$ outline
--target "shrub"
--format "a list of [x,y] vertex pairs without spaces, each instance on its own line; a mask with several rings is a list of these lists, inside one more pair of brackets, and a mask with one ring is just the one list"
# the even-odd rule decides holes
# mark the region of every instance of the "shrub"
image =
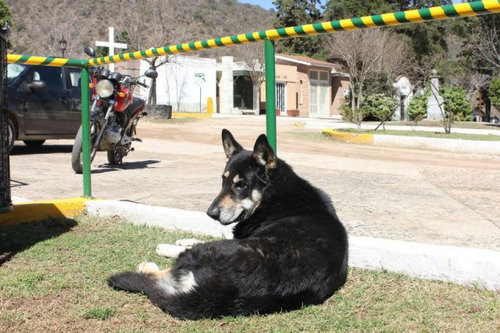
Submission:
[[467,98],[466,92],[462,88],[455,86],[449,86],[442,89],[441,94],[444,100],[444,105],[445,117],[457,121],[467,121],[472,120],[472,109]]
[[394,112],[396,103],[394,99],[386,95],[381,93],[377,93],[369,96],[363,101],[362,108],[363,115],[366,116],[370,115],[377,119],[381,121],[386,121],[390,119]]
[[488,93],[489,93],[489,97],[492,103],[496,108],[500,109],[500,77],[496,77],[498,78],[493,78],[490,85]]
[[343,120],[345,120],[351,122],[353,121],[353,114],[351,106],[347,104],[343,104],[339,109]]
[[420,96],[415,96],[410,102],[408,108],[408,113],[409,119],[415,123],[415,127],[417,125],[418,121],[425,119],[427,115],[427,102],[428,98],[425,94]]

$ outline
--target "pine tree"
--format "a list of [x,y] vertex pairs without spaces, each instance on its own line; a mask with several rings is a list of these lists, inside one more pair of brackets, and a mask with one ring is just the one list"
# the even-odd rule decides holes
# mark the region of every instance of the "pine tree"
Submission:
[[[319,22],[322,17],[320,9],[320,0],[276,0],[274,3],[277,14],[274,25],[276,28],[301,25],[311,23]],[[322,49],[321,44],[321,40],[319,36],[313,37],[285,39],[278,44],[278,50],[281,52],[285,52],[301,54],[312,56],[319,53]]]

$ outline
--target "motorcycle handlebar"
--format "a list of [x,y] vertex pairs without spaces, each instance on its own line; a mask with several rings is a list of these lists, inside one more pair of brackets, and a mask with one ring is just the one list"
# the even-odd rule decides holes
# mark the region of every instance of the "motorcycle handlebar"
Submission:
[[148,88],[149,88],[149,86],[137,80],[135,80],[134,83],[143,87]]

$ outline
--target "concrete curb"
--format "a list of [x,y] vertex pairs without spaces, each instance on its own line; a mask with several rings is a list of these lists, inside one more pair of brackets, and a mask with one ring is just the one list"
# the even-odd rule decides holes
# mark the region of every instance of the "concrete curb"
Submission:
[[[432,279],[495,290],[500,290],[500,252],[488,250],[427,244],[357,236],[350,236],[350,255],[349,264],[353,267],[372,269],[383,269],[425,279]],[[160,227],[169,230],[181,230],[204,235],[219,237],[232,238],[232,226],[223,226],[201,212],[154,206],[122,201],[89,201],[85,203],[87,213],[103,217],[118,216],[135,224]]]
[[469,286],[475,286],[491,290],[500,290],[500,252],[490,250],[438,245],[365,237],[352,236],[350,240],[350,253],[349,264],[355,267],[371,269],[381,269],[426,279],[432,279],[461,284]]
[[125,219],[134,224],[139,225],[144,225],[161,228],[172,231],[179,230],[216,237],[232,238],[232,226],[223,226],[218,222],[210,218],[204,213],[197,211],[193,211],[157,206],[153,206],[126,201],[110,200],[102,200],[100,201],[89,201],[85,203],[87,213],[90,214],[103,217],[109,217],[118,216]]
[[81,197],[75,198],[37,201],[14,204],[12,207],[12,211],[0,215],[0,226],[4,226],[13,225],[21,223],[38,221],[50,218],[54,219],[67,218],[72,218],[82,214],[85,209],[85,203],[92,200]]
[[415,148],[450,151],[454,152],[471,153],[500,154],[500,141],[494,141],[466,140],[457,139],[435,138],[431,138],[412,136],[386,135],[360,134],[336,131],[332,129],[328,128],[322,130],[322,133],[332,139],[338,141],[352,143],[371,144],[383,146],[393,146],[408,148]]

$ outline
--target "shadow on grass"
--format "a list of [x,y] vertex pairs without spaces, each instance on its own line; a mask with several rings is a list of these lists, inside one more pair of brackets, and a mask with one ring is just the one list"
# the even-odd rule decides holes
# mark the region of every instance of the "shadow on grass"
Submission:
[[38,222],[24,223],[16,225],[0,227],[0,267],[12,258],[18,253],[27,249],[39,242],[47,240],[56,237],[69,231],[78,224],[72,219],[50,219],[42,222]]

